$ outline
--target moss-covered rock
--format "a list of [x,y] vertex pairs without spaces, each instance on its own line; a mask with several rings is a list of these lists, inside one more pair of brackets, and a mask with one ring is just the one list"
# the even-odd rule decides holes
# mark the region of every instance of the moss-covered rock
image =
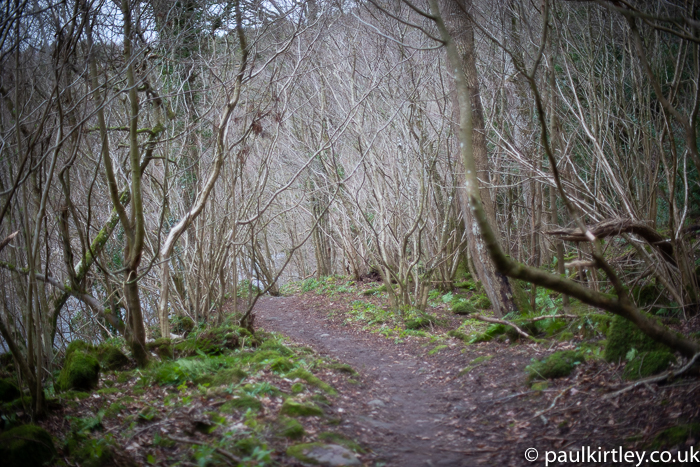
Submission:
[[583,353],[571,350],[566,350],[553,353],[541,361],[533,363],[526,368],[529,380],[558,378],[568,376],[578,364],[584,363],[585,359]]
[[154,341],[147,343],[147,349],[152,352],[156,354],[161,360],[172,360],[174,357],[174,351],[172,341],[168,338],[159,338]]
[[195,324],[193,320],[187,316],[177,316],[171,320],[171,328],[174,333],[186,336],[194,330]]
[[478,312],[475,306],[469,302],[464,301],[460,300],[452,303],[451,307],[451,311],[455,314],[460,315],[466,315]]
[[304,391],[305,387],[303,384],[299,383],[294,383],[291,387],[290,389],[292,394],[298,394]]
[[333,432],[322,432],[318,434],[318,439],[326,442],[337,444],[344,446],[353,451],[357,453],[362,453],[367,452],[360,445],[351,439],[347,437],[342,434]]
[[312,443],[291,446],[286,450],[287,455],[307,464],[330,466],[338,467],[345,466],[359,466],[361,464],[355,455],[345,447],[333,444]]
[[219,355],[223,353],[227,350],[235,349],[240,346],[239,335],[239,328],[231,326],[224,326],[205,331],[195,336],[191,335],[188,339],[176,345],[175,348],[179,353],[185,356],[191,356],[195,355],[200,351],[208,355]]
[[469,336],[466,334],[458,330],[452,330],[447,333],[448,336],[467,342],[469,340]]
[[671,363],[675,363],[676,359],[674,355],[669,352],[663,351],[651,351],[637,354],[626,366],[623,375],[627,380],[633,380],[648,377],[666,370]]
[[129,364],[129,359],[119,348],[113,345],[103,344],[98,347],[95,352],[99,360],[101,368],[111,371],[121,369]]
[[608,342],[605,351],[605,360],[612,362],[616,362],[624,359],[630,350],[634,348],[639,353],[651,351],[669,351],[668,347],[656,342],[643,333],[634,323],[620,316],[616,315],[612,320],[608,333]]
[[96,349],[92,344],[85,342],[81,340],[77,340],[69,343],[66,349],[65,356],[66,361],[72,353],[77,351],[81,351],[85,353],[90,354]]
[[290,379],[301,379],[305,381],[309,384],[313,386],[317,387],[328,393],[334,395],[338,392],[332,387],[315,376],[310,372],[302,368],[298,368],[287,374],[286,377]]
[[304,403],[295,401],[291,399],[287,399],[283,404],[280,410],[280,414],[294,417],[305,416],[323,416],[323,410],[313,403]]
[[270,365],[270,370],[274,372],[281,373],[285,373],[290,371],[295,367],[294,362],[290,359],[285,357],[281,357],[274,360]]
[[501,324],[492,324],[487,327],[486,331],[479,333],[474,333],[469,337],[468,344],[473,344],[483,342],[487,342],[498,336],[506,333],[508,326]]
[[228,412],[233,412],[237,410],[244,410],[251,409],[255,411],[259,411],[262,407],[262,403],[256,398],[252,396],[248,395],[240,395],[227,402],[221,406],[221,410]]
[[475,308],[480,309],[487,309],[491,307],[491,303],[488,297],[484,294],[479,294],[481,295],[475,295],[471,300]]
[[56,451],[50,434],[43,429],[35,425],[22,425],[0,434],[0,459],[2,459],[2,464],[7,467],[20,467],[50,465],[52,460],[56,456]]
[[436,319],[432,316],[426,313],[421,313],[406,319],[404,322],[406,329],[415,330],[430,326],[435,323]]
[[59,375],[57,382],[57,390],[64,391],[71,389],[89,391],[97,386],[99,379],[100,366],[96,358],[79,350],[75,350],[69,354],[65,361],[64,366]]
[[278,421],[278,435],[291,439],[300,439],[305,435],[305,431],[302,424],[295,419],[287,417],[281,417]]
[[20,396],[20,392],[18,387],[12,380],[8,379],[0,379],[0,402],[9,402],[14,400]]

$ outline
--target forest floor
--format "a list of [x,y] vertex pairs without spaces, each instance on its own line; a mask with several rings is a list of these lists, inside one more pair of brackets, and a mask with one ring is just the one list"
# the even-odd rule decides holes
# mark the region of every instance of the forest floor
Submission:
[[[377,282],[355,283],[341,277],[295,285],[280,297],[261,296],[255,307],[255,337],[237,327],[230,302],[224,312],[231,317],[217,328],[205,322],[171,347],[169,356],[154,351],[148,368],[136,369],[133,362],[118,370],[101,372],[98,386],[89,390],[50,393],[51,414],[39,424],[51,433],[58,450],[56,465],[89,467],[151,465],[213,466],[224,465],[301,467],[309,464],[303,453],[332,451],[337,466],[340,455],[349,456],[349,464],[375,467],[500,466],[543,465],[547,456],[597,454],[566,465],[640,465],[602,457],[602,451],[669,450],[672,454],[700,449],[700,382],[696,376],[680,378],[663,385],[645,384],[615,397],[607,397],[631,383],[623,378],[625,363],[607,363],[602,356],[605,335],[590,318],[593,310],[576,310],[587,318],[561,324],[553,334],[531,341],[502,334],[486,342],[467,344],[464,338],[484,332],[492,326],[467,315],[454,315],[448,302],[458,296],[476,299],[476,292],[433,293],[427,311],[431,322],[408,326],[410,317],[390,311]],[[527,366],[558,351],[576,349],[586,357],[568,376],[530,384]],[[0,406],[4,429],[28,421],[27,396]],[[686,334],[698,332],[700,317],[682,323]],[[536,462],[527,461],[524,454],[532,447],[540,453]]]
[[[609,400],[603,396],[629,384],[622,379],[622,366],[593,358],[579,367],[568,377],[548,381],[543,390],[530,390],[525,367],[533,361],[559,350],[576,348],[580,343],[576,339],[559,342],[534,343],[486,342],[466,346],[459,340],[446,337],[444,332],[457,327],[463,319],[438,306],[430,311],[443,318],[440,327],[433,328],[430,337],[382,335],[377,328],[347,319],[358,296],[353,294],[326,295],[308,292],[300,295],[261,298],[256,306],[257,326],[289,336],[292,340],[350,365],[360,373],[359,384],[342,387],[335,408],[343,413],[342,431],[369,449],[363,459],[368,465],[410,466],[533,465],[525,459],[525,451],[532,447],[539,451],[539,464],[543,463],[545,451],[578,451],[589,446],[592,451],[613,449],[640,450],[653,446],[676,450],[698,445],[699,438],[695,431],[677,447],[678,440],[666,439],[673,428],[700,421],[700,384],[697,379],[678,380],[665,386],[645,385]],[[600,465],[620,465],[610,457]]]

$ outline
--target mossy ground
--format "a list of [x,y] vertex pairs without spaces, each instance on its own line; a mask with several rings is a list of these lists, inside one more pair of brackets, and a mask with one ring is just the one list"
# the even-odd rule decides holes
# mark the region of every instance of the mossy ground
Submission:
[[570,350],[564,350],[552,354],[540,361],[534,362],[525,369],[528,371],[528,378],[530,381],[538,379],[549,379],[565,377],[571,374],[575,367],[585,362],[584,354],[581,352]]
[[[337,381],[357,374],[352,367],[320,358],[307,348],[288,345],[281,337],[262,332],[255,336],[228,325],[205,332],[192,331],[187,338],[172,346],[166,341],[157,342],[172,348],[173,358],[153,359],[146,369],[107,372],[101,375],[100,384],[89,392],[71,390],[58,394],[57,404],[62,408],[59,418],[70,420],[71,431],[58,436],[62,454],[74,466],[170,464],[179,462],[212,465],[225,461],[213,448],[220,448],[241,458],[254,458],[268,466],[273,452],[285,452],[287,440],[316,441],[317,434],[332,427],[335,419],[325,416],[322,407],[332,406],[338,392],[327,380]],[[160,429],[161,425],[186,430],[177,436],[190,437],[189,430],[207,438],[208,447],[172,442]],[[77,344],[69,351],[68,363],[92,356],[85,352],[95,353],[99,347]],[[139,452],[125,450],[135,439],[151,447]],[[208,353],[202,351],[203,335],[217,347]],[[200,350],[190,356],[192,348]]]

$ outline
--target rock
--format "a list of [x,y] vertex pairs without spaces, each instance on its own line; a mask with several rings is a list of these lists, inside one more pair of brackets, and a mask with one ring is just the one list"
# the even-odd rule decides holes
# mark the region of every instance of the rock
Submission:
[[370,406],[375,408],[384,407],[385,405],[386,404],[382,401],[378,399],[374,399],[376,400],[372,400],[367,404]]
[[342,446],[333,444],[311,443],[309,444],[302,444],[291,446],[287,449],[287,455],[306,463],[331,467],[354,466],[362,465],[353,452]]
[[12,381],[8,379],[0,379],[0,402],[9,402],[14,400],[20,397],[20,393],[19,389],[16,384]]
[[634,380],[651,376],[660,373],[668,368],[671,363],[675,363],[676,359],[674,355],[669,352],[663,351],[651,351],[638,354],[627,364],[623,373],[624,377],[629,380]]
[[288,398],[283,404],[280,411],[281,414],[292,416],[323,416],[323,411],[319,407],[312,403],[304,403],[296,402]]
[[4,467],[17,467],[49,465],[56,454],[56,451],[50,434],[42,428],[35,425],[23,425],[5,432],[0,435],[0,457]]
[[330,334],[321,334],[320,337],[323,338],[330,337]]
[[118,370],[128,365],[129,361],[128,357],[117,347],[112,345],[102,345],[97,349],[97,353],[101,367],[107,370]]
[[174,358],[174,354],[173,345],[171,339],[163,338],[159,338],[154,341],[147,343],[147,349],[155,353],[162,361],[167,360],[171,360]]
[[626,358],[627,353],[633,348],[639,353],[651,351],[669,351],[670,349],[664,345],[656,342],[641,331],[635,324],[623,317],[617,315],[613,317],[607,336],[608,340],[605,351],[605,359],[610,362],[617,362]]
[[572,350],[566,350],[553,353],[543,360],[529,365],[526,369],[529,374],[529,380],[557,378],[568,376],[572,372],[576,365],[586,362],[582,353]]
[[62,391],[72,389],[90,391],[98,385],[100,366],[97,360],[92,356],[87,354],[80,350],[75,350],[69,354],[65,361],[63,369],[61,371],[57,381],[57,388]]

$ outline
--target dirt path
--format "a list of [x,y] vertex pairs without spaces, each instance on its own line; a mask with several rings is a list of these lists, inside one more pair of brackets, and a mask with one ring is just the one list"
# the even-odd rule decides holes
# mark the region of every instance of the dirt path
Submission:
[[[293,297],[276,298],[266,297],[260,300],[256,308],[256,323],[265,329],[281,332],[296,341],[353,366],[361,374],[362,386],[343,391],[345,398],[337,405],[344,415],[343,430],[351,433],[373,451],[373,456],[378,463],[385,462],[387,466],[468,466],[476,464],[484,456],[493,456],[495,448],[486,446],[486,436],[476,434],[473,428],[464,426],[463,417],[476,410],[481,395],[493,396],[493,387],[490,392],[472,387],[472,397],[465,397],[465,388],[450,382],[452,371],[435,368],[435,362],[426,361],[431,357],[420,357],[382,337],[333,326],[323,318],[322,312],[308,307],[303,301]],[[504,465],[522,465],[521,460],[514,460]]]
[[[343,319],[330,319],[329,312],[343,307],[338,299],[308,294],[300,296],[261,299],[256,307],[257,326],[286,334],[293,340],[350,365],[360,373],[359,385],[345,384],[333,406],[342,422],[338,429],[372,450],[363,459],[367,465],[406,467],[467,466],[481,465],[514,466],[544,465],[545,452],[579,451],[586,448],[641,450],[653,443],[665,429],[700,421],[700,383],[693,379],[678,381],[666,386],[642,387],[610,400],[602,396],[628,383],[620,380],[621,366],[594,358],[579,367],[568,377],[548,381],[545,390],[535,392],[527,386],[525,368],[534,357],[539,359],[557,350],[574,348],[581,343],[549,341],[541,345],[529,343],[515,345],[495,341],[468,346],[447,341],[433,342],[426,338],[401,343],[342,324]],[[523,456],[529,447],[539,450],[538,462],[527,462]],[[698,439],[675,440],[676,449],[695,445]],[[620,465],[600,460],[596,465]]]

